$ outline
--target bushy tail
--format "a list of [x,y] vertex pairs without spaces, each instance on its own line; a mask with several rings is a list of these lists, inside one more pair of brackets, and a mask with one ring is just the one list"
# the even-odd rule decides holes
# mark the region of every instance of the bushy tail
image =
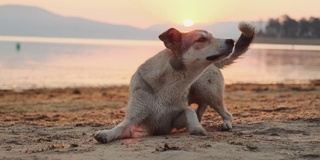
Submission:
[[240,36],[235,45],[235,48],[233,53],[227,58],[221,61],[214,63],[218,68],[222,68],[233,63],[235,59],[236,59],[247,51],[249,47],[256,35],[255,27],[254,26],[250,24],[245,22],[241,22],[239,25],[239,30],[242,32]]

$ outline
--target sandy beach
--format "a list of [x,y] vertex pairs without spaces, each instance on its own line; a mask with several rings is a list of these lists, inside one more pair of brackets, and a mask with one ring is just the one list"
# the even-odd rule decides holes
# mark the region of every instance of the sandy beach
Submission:
[[[97,130],[111,128],[123,120],[125,113],[125,107],[128,101],[128,86],[120,86],[100,88],[31,89],[22,91],[0,90],[0,159],[176,159],[260,159],[320,159],[320,81],[313,81],[307,84],[234,84],[226,86],[225,101],[227,107],[234,117],[234,128],[229,132],[219,132],[216,127],[222,120],[213,109],[208,108],[204,116],[202,123],[209,135],[205,136],[191,136],[184,130],[175,130],[171,135],[155,136],[147,136],[143,130],[136,133],[132,139],[118,140],[108,144],[98,144],[91,135]],[[191,106],[195,108],[196,104]]]

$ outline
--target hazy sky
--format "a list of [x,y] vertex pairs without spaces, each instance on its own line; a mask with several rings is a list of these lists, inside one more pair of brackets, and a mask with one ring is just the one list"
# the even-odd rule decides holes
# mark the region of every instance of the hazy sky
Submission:
[[211,24],[217,21],[249,21],[266,20],[271,17],[275,18],[280,16],[286,14],[294,18],[311,17],[309,16],[320,17],[320,0],[0,0],[0,5],[11,4],[16,4],[34,6],[40,7],[55,13],[66,16],[73,16],[111,23],[131,25],[136,27],[145,28],[155,24],[169,23],[178,24],[182,24],[185,19],[190,18],[196,23]]

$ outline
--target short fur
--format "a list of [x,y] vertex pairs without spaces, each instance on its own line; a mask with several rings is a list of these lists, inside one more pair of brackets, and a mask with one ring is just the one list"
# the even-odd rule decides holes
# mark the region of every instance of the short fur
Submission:
[[[254,36],[254,27],[245,23],[240,23],[239,27],[242,33],[238,41],[234,47],[234,41],[230,39],[220,39],[214,38],[208,31],[199,30],[183,33],[173,28],[170,29],[160,35],[159,39],[163,41],[167,49],[162,51],[141,65],[131,79],[130,88],[130,96],[126,116],[123,122],[122,122],[112,129],[99,131],[94,134],[94,137],[98,142],[105,143],[118,139],[131,137],[134,131],[137,126],[143,126],[152,135],[167,134],[171,132],[172,128],[180,129],[186,127],[189,133],[195,135],[206,135],[206,131],[199,122],[199,120],[208,104],[219,112],[225,122],[221,126],[224,130],[231,129],[232,125],[232,117],[223,106],[223,78],[219,69],[226,65],[230,64],[235,59],[246,51]],[[197,113],[186,104],[191,103],[198,103],[199,107]],[[234,53],[230,57],[226,59],[234,49]],[[213,65],[216,64],[219,68]]]

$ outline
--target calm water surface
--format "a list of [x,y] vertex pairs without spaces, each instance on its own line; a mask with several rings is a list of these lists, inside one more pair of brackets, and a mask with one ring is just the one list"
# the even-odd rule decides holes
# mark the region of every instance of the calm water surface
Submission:
[[[39,38],[9,37],[0,37],[0,89],[18,89],[50,87],[102,86],[129,84],[130,78],[140,64],[164,48],[163,44],[159,41],[138,41],[116,40],[95,40],[73,39]],[[320,79],[320,46],[267,45],[259,44],[254,44],[247,53],[233,64],[222,70],[226,83],[302,83],[314,79]],[[16,43],[19,42],[21,46],[20,51],[16,50]]]

